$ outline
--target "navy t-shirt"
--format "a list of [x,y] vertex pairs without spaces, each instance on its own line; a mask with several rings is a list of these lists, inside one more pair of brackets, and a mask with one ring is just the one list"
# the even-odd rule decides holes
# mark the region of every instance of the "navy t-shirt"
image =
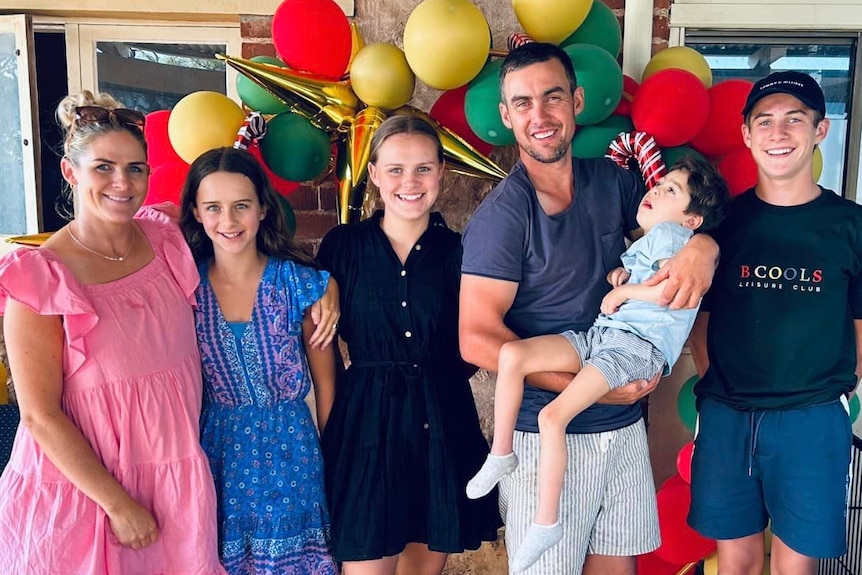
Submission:
[[711,312],[707,331],[708,371],[694,389],[700,403],[708,397],[742,411],[794,409],[833,401],[856,386],[855,370],[857,359],[854,319],[862,319],[862,207],[824,188],[816,199],[799,206],[777,206],[763,202],[752,189],[734,199],[727,219],[711,233],[720,246],[721,258],[712,286],[700,309]]
[[[644,190],[639,178],[606,159],[573,159],[574,195],[571,205],[563,212],[549,217],[542,209],[523,164],[519,161],[508,176],[483,201],[469,221],[463,235],[462,273],[519,283],[515,300],[503,321],[521,338],[557,333],[570,329],[581,331],[589,329],[598,315],[602,299],[611,288],[606,279],[607,272],[621,265],[620,256],[625,250],[625,233],[637,228],[636,215]],[[566,429],[570,433],[593,433],[618,429],[636,422],[643,415],[640,404],[621,406],[596,404],[577,416]],[[538,411],[557,395],[527,385],[516,428],[521,431],[538,432]]]

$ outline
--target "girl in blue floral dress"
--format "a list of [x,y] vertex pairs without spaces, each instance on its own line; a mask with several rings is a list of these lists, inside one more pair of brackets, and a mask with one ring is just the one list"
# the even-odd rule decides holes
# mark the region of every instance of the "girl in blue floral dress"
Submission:
[[308,308],[325,293],[329,276],[292,242],[276,197],[259,163],[244,150],[225,148],[208,151],[193,162],[182,194],[181,225],[199,266],[201,282],[197,291],[196,330],[203,363],[204,399],[200,439],[209,458],[217,488],[220,558],[231,575],[335,574],[337,570],[329,551],[329,519],[323,489],[322,462],[317,430],[305,400],[313,381],[319,428],[324,428],[334,397],[334,354],[326,345],[335,331],[331,317],[316,331]]

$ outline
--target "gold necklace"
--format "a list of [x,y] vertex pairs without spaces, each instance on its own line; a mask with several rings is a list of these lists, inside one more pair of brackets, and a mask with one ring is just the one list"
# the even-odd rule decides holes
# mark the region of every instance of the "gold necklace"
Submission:
[[117,257],[109,256],[92,249],[81,242],[72,232],[70,224],[67,228],[68,234],[75,243],[85,250],[106,260],[116,262],[124,262],[129,255],[134,245],[135,238],[136,234],[132,228],[132,237],[128,248],[126,252],[123,256]]

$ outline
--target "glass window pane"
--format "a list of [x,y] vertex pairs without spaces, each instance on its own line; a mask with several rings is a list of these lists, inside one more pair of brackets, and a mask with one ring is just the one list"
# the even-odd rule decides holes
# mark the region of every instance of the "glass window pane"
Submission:
[[27,232],[24,171],[19,92],[18,59],[16,52],[16,36],[11,33],[0,33],[0,180],[3,184],[0,188],[0,233],[9,234],[23,234]]
[[196,91],[207,90],[226,94],[226,70],[224,62],[215,59],[214,54],[227,52],[226,45],[208,45],[135,42],[99,41],[97,45],[97,67],[98,89],[111,94],[126,106],[146,112],[172,108],[184,96]]
[[762,41],[752,42],[744,38],[735,41],[724,38],[707,39],[695,36],[686,40],[686,45],[703,54],[712,69],[714,82],[729,79],[745,79],[753,82],[773,72],[791,70],[806,72],[819,82],[825,93],[827,105],[827,116],[830,120],[831,126],[827,137],[820,146],[824,160],[822,174],[818,183],[843,196],[849,109],[852,83],[851,73],[852,55],[856,49],[850,40],[839,43],[831,42],[809,43],[817,39],[788,39],[778,38]]

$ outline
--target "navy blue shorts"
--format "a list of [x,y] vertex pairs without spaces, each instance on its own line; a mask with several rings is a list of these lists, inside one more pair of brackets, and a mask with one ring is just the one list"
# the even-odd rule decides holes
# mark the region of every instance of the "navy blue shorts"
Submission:
[[771,518],[773,533],[792,549],[805,556],[821,558],[837,557],[846,553],[846,519],[852,434],[849,416],[841,401],[794,410],[741,412],[713,400],[705,400],[701,406],[692,466],[692,504],[688,519],[690,525],[704,536],[721,540],[737,539],[762,532]]

